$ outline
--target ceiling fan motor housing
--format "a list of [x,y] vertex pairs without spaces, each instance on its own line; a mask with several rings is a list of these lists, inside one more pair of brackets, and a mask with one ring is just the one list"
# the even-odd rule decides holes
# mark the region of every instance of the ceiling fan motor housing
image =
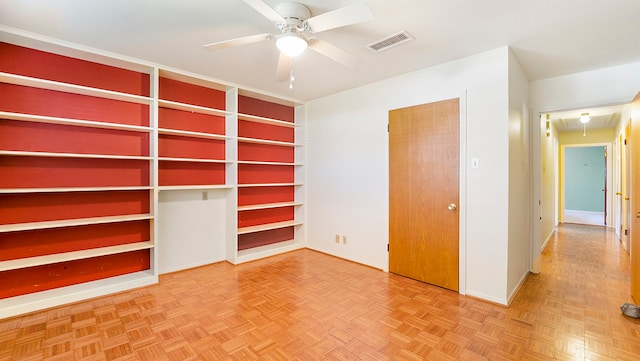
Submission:
[[305,5],[295,2],[286,2],[278,5],[274,8],[286,21],[287,23],[283,30],[295,29],[298,31],[303,31],[305,27],[304,23],[311,15],[310,11]]

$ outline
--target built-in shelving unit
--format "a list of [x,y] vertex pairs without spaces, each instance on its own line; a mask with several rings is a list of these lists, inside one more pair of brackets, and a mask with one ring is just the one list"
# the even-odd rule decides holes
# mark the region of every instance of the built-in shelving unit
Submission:
[[[0,318],[157,282],[162,249],[201,249],[199,242],[208,242],[223,250],[221,259],[234,264],[304,247],[304,177],[303,114],[298,103],[242,89],[206,77],[32,35],[3,27],[0,31],[0,143],[0,313]],[[220,227],[217,237],[187,234],[177,239],[166,215],[160,214],[161,199],[168,200],[163,212],[197,212],[202,209],[194,199],[204,202],[213,197],[216,207],[224,207],[222,221],[205,217],[188,217],[199,223],[182,225],[188,229],[211,229],[211,221]]]
[[195,84],[188,79],[169,72],[165,71],[160,74],[159,83],[158,136],[159,183],[160,187],[205,185],[218,186],[226,184],[226,152],[227,142],[230,138],[226,136],[226,94],[221,85],[215,83],[204,85]]
[[276,250],[294,248],[302,246],[301,228],[303,224],[300,212],[295,212],[304,206],[301,197],[296,195],[296,189],[302,186],[296,169],[301,167],[300,156],[296,157],[298,148],[303,146],[297,142],[296,131],[295,107],[247,94],[241,94],[238,98],[238,237],[237,243],[239,260],[246,260]]
[[127,275],[127,287],[112,286],[113,291],[156,282],[158,277],[154,270],[154,220],[155,216],[153,170],[154,155],[151,150],[153,125],[153,100],[150,84],[153,68],[142,71],[110,66],[2,42],[0,48],[0,93],[0,180],[0,317],[30,310],[48,304],[34,298],[31,294],[46,295],[57,289],[75,289],[62,297],[69,301],[77,299],[73,292],[83,292],[79,286]]

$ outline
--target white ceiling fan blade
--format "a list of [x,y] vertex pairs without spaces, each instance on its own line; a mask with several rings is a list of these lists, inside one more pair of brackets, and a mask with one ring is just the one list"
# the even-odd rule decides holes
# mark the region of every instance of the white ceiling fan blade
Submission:
[[277,12],[271,7],[261,0],[244,0],[246,3],[264,16],[271,21],[277,23],[286,23],[286,20]]
[[274,35],[267,33],[263,34],[259,34],[233,39],[212,43],[203,46],[208,50],[212,50],[211,51],[249,44],[272,39]]
[[354,68],[358,63],[358,59],[354,56],[334,45],[325,41],[318,39],[311,39],[309,42],[309,48],[345,66],[350,68]]
[[279,82],[291,81],[291,73],[293,58],[287,56],[281,53],[278,62],[276,74],[276,80]]
[[310,29],[310,31],[315,33],[327,30],[358,23],[373,20],[373,15],[369,7],[364,3],[358,3],[356,4],[350,5],[312,17],[306,20],[306,24]]

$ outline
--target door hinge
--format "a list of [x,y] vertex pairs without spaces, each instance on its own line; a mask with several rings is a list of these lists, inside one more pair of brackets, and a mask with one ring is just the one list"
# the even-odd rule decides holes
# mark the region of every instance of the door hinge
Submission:
[[389,244],[387,244],[387,252],[389,252]]
[[627,145],[627,139],[624,139],[624,145]]
[[391,125],[387,124],[387,131],[389,134],[390,130],[390,126]]
[[627,236],[628,234],[628,229],[625,229],[624,231],[624,235]]

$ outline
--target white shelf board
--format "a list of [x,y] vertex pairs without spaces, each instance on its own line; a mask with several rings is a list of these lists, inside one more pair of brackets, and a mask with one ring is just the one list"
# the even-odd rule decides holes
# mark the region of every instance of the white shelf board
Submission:
[[246,227],[242,227],[237,229],[237,234],[245,234],[252,233],[269,230],[301,225],[303,224],[303,222],[297,221],[286,221],[282,222],[279,222],[261,225]]
[[220,160],[207,159],[195,158],[185,158],[163,157],[159,157],[158,159],[159,161],[180,162],[204,163],[221,163],[219,164],[233,163],[232,161]]
[[148,133],[152,131],[151,127],[122,124],[77,119],[56,117],[8,112],[0,111],[0,119],[4,119],[51,124],[62,125],[69,125],[95,128],[119,130],[142,132]]
[[224,110],[195,105],[160,99],[158,103],[160,107],[178,110],[199,113],[209,115],[219,116],[224,117],[230,113]]
[[288,142],[277,141],[269,140],[254,138],[242,137],[238,137],[237,140],[242,143],[253,143],[260,144],[273,145],[282,146],[293,147],[297,147],[302,146],[299,144]]
[[0,261],[0,272],[5,271],[25,268],[58,263],[69,261],[78,260],[128,252],[146,249],[150,249],[155,246],[149,241],[143,242],[105,247],[56,254],[32,257],[6,261]]
[[279,203],[272,203],[258,204],[242,206],[238,206],[237,209],[239,211],[258,210],[261,209],[266,209],[286,207],[293,206],[300,206],[304,204],[300,202],[281,202]]
[[300,163],[277,162],[254,161],[238,161],[238,164],[259,165],[272,165],[293,166],[302,166],[302,164]]
[[0,150],[0,155],[11,156],[22,156],[45,157],[72,158],[80,158],[103,159],[133,160],[151,160],[154,158],[147,156],[125,156],[117,155],[95,154],[71,153],[42,152],[20,151]]
[[226,189],[233,189],[233,186],[225,185],[187,185],[185,186],[161,186],[157,188],[161,191],[171,191],[192,190],[203,190]]
[[162,128],[158,128],[158,133],[164,135],[168,135],[188,137],[221,140],[232,139],[232,137],[228,137],[223,135],[207,133],[198,132],[181,130]]
[[152,219],[154,217],[149,214],[135,214],[133,215],[107,216],[59,220],[22,223],[0,225],[0,233],[14,232],[30,230],[46,229],[77,226],[123,222]]
[[286,186],[302,186],[302,184],[296,183],[263,183],[259,184],[238,184],[238,187],[267,187]]
[[130,94],[114,91],[78,85],[54,81],[41,79],[3,72],[0,72],[0,82],[37,88],[90,96],[148,105],[152,104],[152,99],[148,97]]
[[8,194],[31,193],[50,193],[73,192],[90,192],[97,191],[101,192],[108,191],[119,191],[142,190],[150,190],[154,188],[150,186],[115,186],[113,187],[62,187],[40,188],[8,188],[0,189],[0,194]]
[[293,128],[297,126],[295,123],[274,119],[263,117],[246,114],[238,113],[238,120],[250,121],[253,122],[273,125]]

